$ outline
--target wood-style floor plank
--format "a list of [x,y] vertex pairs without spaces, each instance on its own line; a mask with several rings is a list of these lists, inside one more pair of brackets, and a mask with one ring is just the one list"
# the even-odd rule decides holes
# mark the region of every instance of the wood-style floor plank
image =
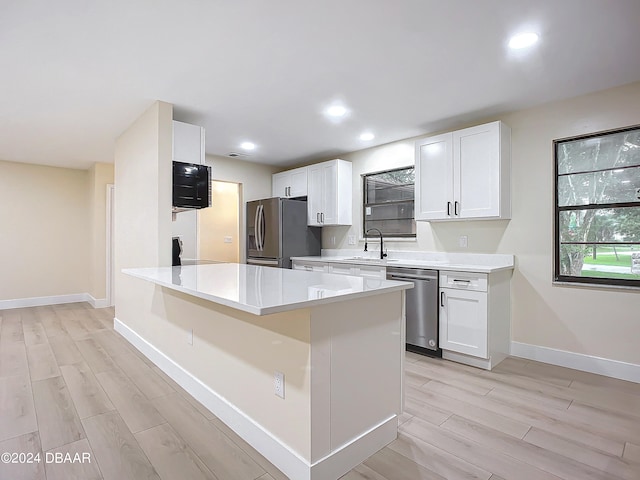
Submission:
[[520,405],[515,405],[497,398],[489,398],[489,396],[477,397],[465,391],[432,380],[429,385],[431,390],[442,395],[468,403],[491,411],[530,426],[535,426],[543,430],[569,438],[575,438],[586,445],[617,455],[622,454],[623,444],[619,441],[613,440],[594,433],[582,425],[569,421],[564,413],[549,410],[539,409],[534,405],[527,407]]
[[85,361],[76,344],[65,332],[49,338],[49,343],[56,359],[58,366],[69,365]]
[[20,317],[16,312],[4,314],[2,323],[0,326],[0,345],[5,344],[19,342],[24,343],[24,334]]
[[[419,389],[415,389],[411,387],[406,387],[405,392],[407,399],[412,399],[423,402],[442,411],[445,411],[465,417],[484,425],[488,425],[516,438],[523,438],[530,427],[527,423],[512,419],[494,411],[459,400],[454,396],[447,396],[438,393],[435,388],[438,385],[445,385],[434,381],[433,380]],[[417,416],[421,416],[418,411],[406,410]]]
[[27,355],[30,372],[31,381],[37,381],[59,376],[61,375],[58,365],[52,350],[48,343],[43,343],[30,346],[27,346]]
[[117,412],[113,411],[87,418],[82,421],[98,465],[104,480],[161,480],[156,471],[149,461],[135,438]]
[[0,479],[7,480],[45,480],[45,462],[40,443],[38,432],[33,432],[5,440],[0,443],[0,453],[19,454],[30,455],[21,461],[20,458],[10,458],[11,462],[0,461]]
[[47,343],[47,336],[43,326],[41,322],[37,321],[27,323],[23,321],[23,331],[25,344],[28,346],[40,344]]
[[111,402],[91,370],[84,361],[79,363],[70,365],[64,365],[60,367],[63,377],[75,405],[78,415],[81,419],[106,412],[116,409]]
[[46,451],[85,438],[84,431],[67,387],[62,377],[60,376],[33,382],[32,387],[42,448]]
[[340,478],[340,480],[389,480],[388,478],[376,472],[366,465],[364,464],[360,464],[352,470]]
[[479,443],[443,428],[434,426],[416,417],[407,422],[400,427],[400,431],[418,438],[446,451],[482,469],[499,475],[507,479],[528,480],[557,480],[558,477],[493,449],[483,443]]
[[629,442],[626,442],[623,455],[624,459],[635,463],[640,465],[640,446]]
[[443,424],[442,428],[449,430],[492,449],[503,453],[551,474],[566,480],[613,480],[611,475],[598,470],[585,464],[521,440],[513,438],[497,431],[457,416],[453,416]]
[[101,346],[92,338],[87,338],[75,342],[84,359],[94,372],[94,374],[116,369],[117,367],[113,360]]
[[98,380],[129,429],[130,431],[134,433],[165,423],[165,419],[161,416],[152,404],[121,370],[117,369],[95,374]]
[[163,416],[176,431],[196,453],[209,469],[219,478],[233,478],[239,480],[254,480],[265,472],[255,461],[234,443],[223,433],[211,424],[190,404],[180,395],[176,393],[154,399],[153,403]]
[[458,457],[447,452],[419,439],[405,434],[400,434],[397,439],[387,446],[388,448],[412,460],[426,468],[440,475],[448,480],[467,479],[489,480],[491,473],[463,460]]
[[364,464],[387,479],[402,480],[447,480],[446,478],[418,464],[404,456],[388,448],[384,448],[365,460]]
[[37,431],[38,427],[32,392],[31,383],[28,376],[24,375],[5,377],[0,378],[0,441],[6,440],[10,438]]
[[135,434],[136,439],[160,476],[166,479],[175,479],[182,478],[192,480],[217,480],[217,478],[206,466],[169,424],[163,424]]
[[[45,464],[47,480],[102,480],[102,476],[98,467],[95,457],[87,439],[87,438],[52,449],[47,453],[54,461]],[[55,461],[58,459],[62,459],[62,461]]]
[[0,346],[0,377],[4,377],[22,375],[29,375],[29,372],[25,344],[22,342],[12,342]]
[[553,434],[532,427],[523,440],[543,449],[551,451],[578,462],[592,467],[614,477],[629,480],[636,480],[640,479],[640,465],[634,465],[632,462],[620,457],[586,447],[583,445]]

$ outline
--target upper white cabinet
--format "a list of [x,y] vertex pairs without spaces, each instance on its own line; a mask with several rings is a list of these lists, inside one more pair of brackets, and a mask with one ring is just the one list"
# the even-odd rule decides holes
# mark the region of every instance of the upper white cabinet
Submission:
[[415,219],[429,221],[464,219],[508,219],[511,215],[510,186],[510,128],[499,121],[423,139],[416,142],[416,162]]
[[205,164],[205,133],[204,128],[199,126],[176,121],[173,121],[173,160],[186,163]]
[[272,175],[272,196],[288,198],[293,197],[300,197],[307,196],[308,193],[307,186],[308,179],[307,174],[308,167],[302,167],[278,173]]
[[308,192],[307,197],[308,219],[308,225],[312,226],[335,225],[352,225],[352,163],[337,159],[308,166]]

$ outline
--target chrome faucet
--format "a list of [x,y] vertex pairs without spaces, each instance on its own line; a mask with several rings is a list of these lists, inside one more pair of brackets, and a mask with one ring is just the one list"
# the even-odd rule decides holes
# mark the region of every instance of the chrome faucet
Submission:
[[368,247],[366,237],[366,235],[368,235],[370,231],[377,231],[379,235],[380,239],[380,259],[383,260],[385,256],[386,258],[388,253],[384,253],[383,242],[383,235],[381,231],[379,229],[375,228],[370,228],[372,229],[368,229],[365,233],[365,240],[364,251],[366,252],[368,251]]

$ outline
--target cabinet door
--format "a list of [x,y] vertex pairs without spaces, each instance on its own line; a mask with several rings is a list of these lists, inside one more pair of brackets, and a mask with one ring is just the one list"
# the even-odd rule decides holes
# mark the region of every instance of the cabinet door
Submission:
[[500,136],[499,121],[453,132],[454,183],[454,200],[458,218],[500,217],[500,196],[501,192],[500,177]]
[[302,197],[308,195],[307,182],[307,167],[295,169],[290,171],[289,182],[289,193],[288,191],[290,197]]
[[323,199],[321,213],[321,224],[338,224],[337,214],[338,206],[337,188],[338,168],[336,161],[322,163],[322,181]]
[[437,220],[453,218],[453,167],[452,134],[448,133],[425,139],[416,143],[415,214],[415,220]]
[[292,270],[300,270],[316,272],[321,272],[328,273],[329,269],[329,264],[322,262],[310,262],[302,261],[296,260],[298,261],[293,261],[292,266]]
[[488,342],[487,293],[445,288],[440,288],[440,306],[439,329],[440,333],[439,346],[443,349],[487,359]]
[[176,121],[173,121],[173,160],[181,162],[200,164],[204,164],[204,128],[198,126]]
[[318,226],[322,225],[320,218],[323,206],[323,170],[321,164],[319,164],[308,167],[308,193],[307,197],[308,221],[308,226]]
[[272,175],[272,197],[287,197],[287,188],[289,185],[289,180],[290,176],[288,172],[283,172]]

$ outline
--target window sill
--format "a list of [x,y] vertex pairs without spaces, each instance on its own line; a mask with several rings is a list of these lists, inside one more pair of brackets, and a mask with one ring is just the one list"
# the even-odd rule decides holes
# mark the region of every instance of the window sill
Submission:
[[570,287],[594,289],[617,290],[640,291],[640,286],[619,285],[603,284],[597,283],[577,282],[555,281],[555,280],[551,282],[553,286],[566,287]]

